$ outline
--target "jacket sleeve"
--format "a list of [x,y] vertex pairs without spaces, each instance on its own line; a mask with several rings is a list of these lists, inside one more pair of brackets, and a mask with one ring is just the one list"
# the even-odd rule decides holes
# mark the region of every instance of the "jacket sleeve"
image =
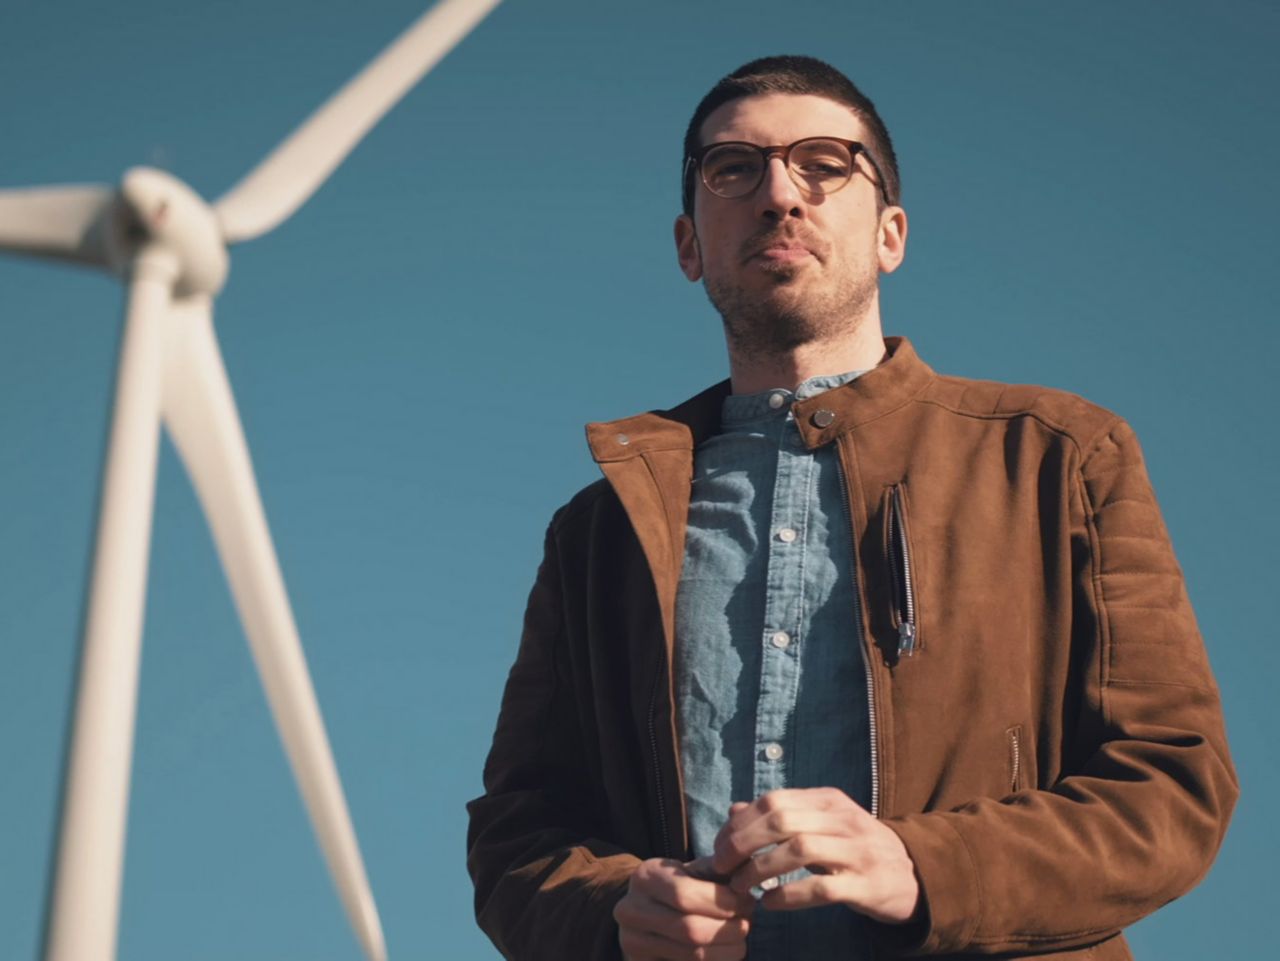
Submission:
[[1052,951],[1099,941],[1190,889],[1206,873],[1224,835],[1239,789],[1227,749],[1219,697],[1182,579],[1132,430],[1118,420],[1082,456],[1078,488],[1082,519],[1074,545],[1075,608],[1072,636],[1086,647],[1091,666],[1081,709],[1095,734],[1080,756],[1083,760],[1049,789],[1020,792],[1003,799],[978,799],[953,811],[916,814],[884,822],[899,834],[916,866],[926,912],[920,922],[901,930],[881,926],[877,932],[901,953]]
[[600,817],[591,810],[594,791],[584,781],[583,742],[569,685],[563,675],[563,622],[559,564],[553,530],[548,530],[543,560],[529,599],[518,654],[507,680],[494,739],[484,770],[484,795],[469,803],[468,868],[474,883],[477,921],[505,958],[526,961],[574,958],[607,961],[621,958],[612,908],[624,893],[639,859],[598,838]]

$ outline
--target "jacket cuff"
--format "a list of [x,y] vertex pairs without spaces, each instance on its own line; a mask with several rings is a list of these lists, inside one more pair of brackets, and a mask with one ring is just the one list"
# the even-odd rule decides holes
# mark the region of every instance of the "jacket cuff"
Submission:
[[946,817],[940,814],[919,814],[881,822],[899,835],[913,863],[920,886],[920,904],[917,917],[903,925],[876,924],[876,940],[899,954],[936,954],[962,950],[969,944],[978,927],[982,909],[980,884],[976,866],[963,838]]

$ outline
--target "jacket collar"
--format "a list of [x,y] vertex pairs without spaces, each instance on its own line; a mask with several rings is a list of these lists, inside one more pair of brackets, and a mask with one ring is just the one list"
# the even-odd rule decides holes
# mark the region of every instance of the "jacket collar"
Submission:
[[[904,336],[884,339],[888,358],[881,364],[847,384],[811,398],[795,402],[793,409],[801,434],[810,448],[822,446],[837,436],[896,410],[921,392],[936,376]],[[653,451],[692,450],[719,430],[722,402],[730,393],[730,382],[723,381],[669,410],[649,412],[609,422],[592,422],[585,428],[594,459],[601,464],[630,459]],[[830,411],[833,417],[814,417],[820,411]]]

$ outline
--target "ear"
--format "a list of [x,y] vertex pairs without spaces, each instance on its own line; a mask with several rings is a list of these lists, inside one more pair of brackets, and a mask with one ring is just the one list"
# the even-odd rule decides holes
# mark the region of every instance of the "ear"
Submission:
[[908,229],[907,215],[903,208],[891,205],[881,212],[878,245],[878,262],[880,271],[887,274],[897,269],[905,258],[905,251]]
[[674,233],[678,259],[681,270],[689,281],[694,282],[700,279],[702,275],[701,253],[692,219],[687,214],[680,214],[674,223]]

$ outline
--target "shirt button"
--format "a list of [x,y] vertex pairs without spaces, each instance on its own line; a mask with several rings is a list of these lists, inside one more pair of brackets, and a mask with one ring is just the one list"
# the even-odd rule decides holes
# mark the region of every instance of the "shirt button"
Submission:
[[825,428],[831,425],[835,420],[835,415],[833,411],[826,409],[821,409],[814,412],[811,417],[811,421],[813,425],[819,428]]
[[766,758],[772,761],[777,761],[783,756],[783,747],[775,742],[767,744],[764,749],[764,753]]
[[759,886],[762,890],[767,891],[773,890],[780,886],[779,878],[775,877],[770,877],[761,881]]
[[795,541],[797,537],[797,533],[794,529],[788,528],[784,528],[779,530],[777,535],[780,540],[785,543],[791,543]]
[[775,648],[784,649],[789,646],[791,639],[788,633],[784,631],[778,631],[771,635],[770,641]]
[[779,392],[771,394],[768,401],[770,408],[775,409],[782,407],[786,400],[785,395]]

